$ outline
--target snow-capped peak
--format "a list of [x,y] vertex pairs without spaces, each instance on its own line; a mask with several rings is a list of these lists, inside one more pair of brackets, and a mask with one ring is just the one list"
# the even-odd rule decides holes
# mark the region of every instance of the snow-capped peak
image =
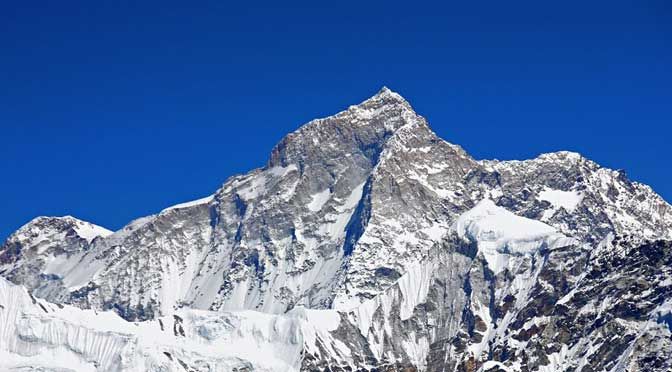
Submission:
[[402,97],[399,93],[393,91],[386,86],[383,86],[379,91],[373,98],[389,98],[400,102],[407,103],[408,103],[406,99]]
[[102,227],[85,221],[77,220],[74,228],[78,235],[83,238],[90,242],[97,237],[106,237],[112,234],[113,232],[107,229]]
[[327,161],[343,158],[345,156],[356,156],[361,155],[372,161],[379,155],[388,139],[396,132],[413,124],[416,128],[417,136],[431,131],[422,117],[414,112],[410,104],[398,94],[384,87],[379,93],[330,117],[313,120],[283,138],[273,149],[267,168],[271,168],[280,166],[285,167],[291,164],[301,164],[308,165],[315,162],[323,163]]
[[577,163],[587,159],[577,152],[569,151],[555,151],[557,152],[542,153],[536,158],[540,160],[553,161],[564,161],[573,163]]
[[30,240],[34,242],[38,242],[49,235],[57,233],[65,233],[70,230],[75,232],[78,236],[90,242],[97,237],[105,237],[111,235],[113,232],[100,226],[76,218],[71,216],[54,217],[46,216],[41,216],[35,218],[24,225],[11,236],[8,240],[25,241]]
[[[672,295],[670,262],[672,231],[672,208],[650,189],[570,152],[555,152],[524,161],[476,161],[459,147],[441,140],[401,96],[384,87],[378,94],[335,115],[305,124],[277,144],[267,166],[229,179],[213,196],[177,205],[134,221],[112,235],[105,229],[70,217],[34,219],[0,247],[0,276],[26,287],[20,306],[3,298],[0,280],[0,317],[27,312],[19,320],[0,322],[0,369],[6,368],[8,358],[22,358],[25,365],[40,361],[36,355],[53,353],[57,368],[86,354],[86,370],[136,371],[143,370],[324,370],[478,370],[482,365],[520,370],[611,370],[617,359],[635,361],[627,355],[630,341],[645,336],[637,347],[653,350],[656,358],[643,358],[642,363],[659,363],[666,372],[672,338],[661,322],[644,323],[654,309]],[[607,236],[626,253],[615,258],[603,253],[611,248],[594,244]],[[111,308],[123,318],[94,324]],[[625,234],[636,235],[639,246],[619,239]],[[36,298],[89,310],[57,307]],[[130,349],[116,347],[130,340]],[[84,316],[97,321],[79,323]]]

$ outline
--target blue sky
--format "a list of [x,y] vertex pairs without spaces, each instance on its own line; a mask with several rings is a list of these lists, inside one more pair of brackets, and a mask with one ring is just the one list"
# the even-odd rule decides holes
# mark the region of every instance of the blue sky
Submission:
[[274,143],[309,119],[333,114],[376,93],[383,84],[405,96],[440,136],[467,149],[476,158],[522,159],[561,149],[577,151],[603,165],[628,171],[630,178],[649,184],[668,200],[672,200],[670,140],[672,65],[672,5],[663,0],[623,2],[445,2],[441,5],[418,2],[342,2],[270,5],[231,5],[221,1],[201,2],[200,6],[168,2],[17,2],[3,4],[0,13],[0,147],[0,240],[36,215],[72,215],[116,230],[134,218],[159,211],[164,207],[210,194],[230,176],[263,165]]

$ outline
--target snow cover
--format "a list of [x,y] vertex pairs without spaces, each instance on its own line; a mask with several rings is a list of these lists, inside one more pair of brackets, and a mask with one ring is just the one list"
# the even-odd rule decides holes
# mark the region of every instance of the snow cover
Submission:
[[328,188],[320,192],[311,196],[311,202],[307,205],[308,209],[314,212],[320,211],[324,205],[329,199],[332,194]]
[[584,196],[580,193],[575,191],[568,191],[556,190],[545,187],[539,194],[539,200],[547,201],[557,208],[561,207],[570,212],[574,211],[579,204],[582,200]]
[[64,216],[62,217],[38,217],[32,220],[18,230],[13,235],[14,238],[20,241],[30,240],[32,245],[36,245],[43,241],[50,241],[54,240],[54,234],[61,234],[65,232],[52,227],[40,227],[37,225],[50,221],[61,221],[71,226],[80,237],[90,242],[95,238],[99,236],[106,237],[112,234],[113,232],[100,226],[87,222],[83,221],[71,216]]
[[498,206],[490,199],[484,199],[472,209],[461,215],[454,224],[454,228],[460,237],[470,237],[480,241],[498,241],[502,243],[515,240],[521,241],[532,240],[555,233],[555,229],[547,224],[537,221],[518,216],[511,212],[503,208]]
[[104,228],[103,227],[86,222],[78,220],[77,221],[74,228],[78,235],[83,238],[90,242],[97,237],[106,237],[112,234],[113,232]]
[[253,311],[227,312],[222,313],[194,310],[185,310],[151,321],[136,323],[127,322],[112,312],[99,312],[67,306],[58,306],[30,296],[25,289],[0,278],[0,370],[21,370],[31,368],[64,371],[183,371],[183,365],[209,365],[212,371],[229,371],[249,365],[256,371],[298,371],[304,344],[316,352],[318,343],[338,355],[347,351],[346,346],[329,338],[329,332],[336,329],[341,319],[336,311],[309,310],[299,307],[283,315],[266,314]]
[[552,208],[545,211],[544,215],[542,216],[542,220],[547,220],[553,216],[557,211],[558,209],[562,208],[569,212],[574,212],[583,199],[583,194],[576,191],[567,191],[557,190],[545,187],[538,195],[539,200],[546,201],[552,205]]
[[206,197],[195,200],[188,202],[178,204],[167,208],[162,211],[162,213],[167,211],[186,208],[209,203],[215,198],[211,195]]
[[503,364],[503,363],[495,361],[486,361],[483,365],[479,371],[488,371],[488,370],[497,368],[499,372],[500,371],[507,372],[512,372],[512,369]]
[[417,263],[412,265],[409,269],[397,282],[402,295],[402,300],[400,308],[400,318],[402,321],[411,318],[414,308],[425,301],[430,287],[433,268],[426,264]]
[[491,199],[484,199],[472,209],[461,215],[454,224],[453,228],[460,237],[476,241],[480,252],[482,252],[492,270],[497,273],[504,269],[508,263],[508,255],[514,255],[533,254],[545,244],[551,243],[568,245],[569,241],[554,228],[542,222],[518,216],[511,212],[496,205]]

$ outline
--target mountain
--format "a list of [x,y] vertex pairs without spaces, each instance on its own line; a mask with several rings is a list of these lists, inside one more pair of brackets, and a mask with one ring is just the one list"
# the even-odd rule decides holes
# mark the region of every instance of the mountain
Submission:
[[0,315],[22,321],[7,321],[0,339],[0,355],[6,354],[7,368],[19,369],[34,364],[45,370],[159,371],[264,370],[591,371],[666,371],[672,361],[672,207],[649,187],[629,180],[623,171],[609,170],[575,153],[557,152],[526,161],[475,160],[460,147],[440,139],[401,96],[385,88],[373,97],[334,116],[309,122],[279,142],[265,167],[229,179],[211,196],[165,209],[155,215],[139,218],[115,233],[70,217],[35,219],[17,231],[0,248],[0,274],[11,282],[0,282]]

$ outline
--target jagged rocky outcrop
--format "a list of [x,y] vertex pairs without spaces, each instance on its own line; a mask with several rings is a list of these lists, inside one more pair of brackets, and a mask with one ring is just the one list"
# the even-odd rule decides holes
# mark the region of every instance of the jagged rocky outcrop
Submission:
[[[273,149],[267,165],[244,175],[232,177],[211,196],[165,209],[157,214],[136,220],[114,233],[73,218],[39,218],[22,227],[0,247],[0,275],[29,289],[36,298],[86,309],[113,311],[128,321],[142,321],[143,328],[192,308],[219,323],[223,317],[259,311],[260,317],[291,326],[292,331],[271,336],[274,347],[294,349],[282,370],[392,370],[465,371],[490,370],[521,371],[666,370],[670,356],[670,242],[672,238],[672,207],[648,187],[629,180],[622,171],[611,171],[571,151],[545,154],[528,161],[476,161],[461,148],[439,138],[401,96],[385,88],[375,96],[334,116],[312,121],[286,137]],[[217,370],[219,361],[208,355],[195,364],[182,357],[192,370]],[[243,370],[268,368],[244,355],[239,354]],[[173,367],[143,361],[147,371]],[[221,330],[223,336],[237,331],[235,326]],[[120,364],[102,370],[128,370]]]

